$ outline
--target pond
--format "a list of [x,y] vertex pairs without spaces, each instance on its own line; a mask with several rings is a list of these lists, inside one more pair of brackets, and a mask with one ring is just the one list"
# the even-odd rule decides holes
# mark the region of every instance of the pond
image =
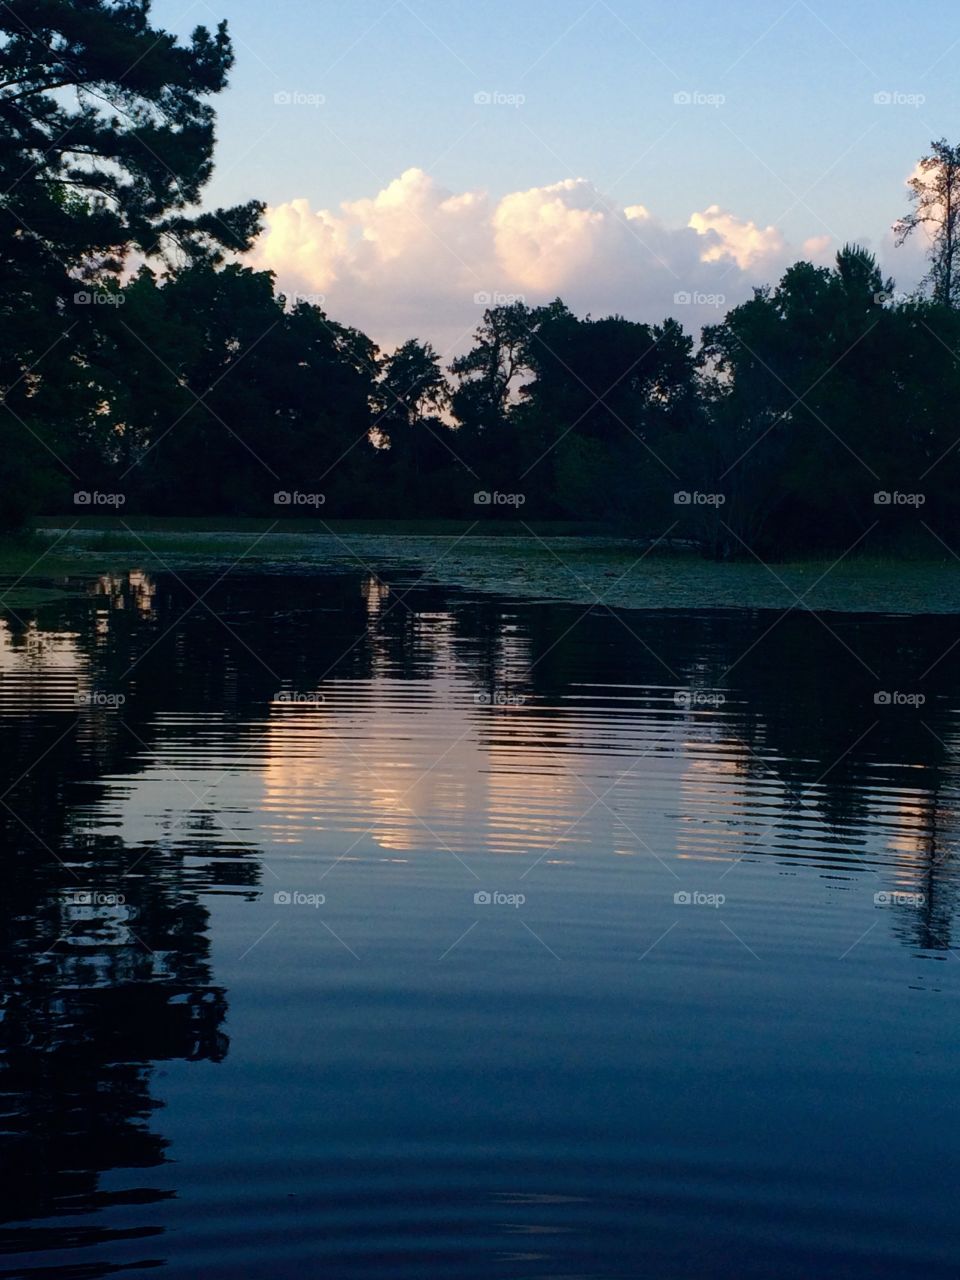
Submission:
[[775,609],[614,609],[441,587],[395,563],[388,568],[267,572],[243,566],[116,574],[5,613],[0,628],[0,831],[4,872],[0,919],[0,1062],[5,1160],[0,1275],[81,1279],[159,1269],[168,1277],[614,1278],[934,1278],[958,1275],[958,815],[958,618]]

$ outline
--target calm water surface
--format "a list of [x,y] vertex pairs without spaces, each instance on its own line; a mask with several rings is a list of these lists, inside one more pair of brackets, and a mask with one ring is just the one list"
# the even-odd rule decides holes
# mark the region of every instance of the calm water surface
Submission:
[[4,614],[0,629],[0,967],[0,1083],[5,1177],[0,1275],[90,1280],[125,1272],[183,1277],[600,1278],[931,1278],[960,1276],[958,1110],[958,737],[960,630],[957,618],[729,611],[621,611],[513,601],[420,585],[404,572],[245,576],[129,574],[53,604]]

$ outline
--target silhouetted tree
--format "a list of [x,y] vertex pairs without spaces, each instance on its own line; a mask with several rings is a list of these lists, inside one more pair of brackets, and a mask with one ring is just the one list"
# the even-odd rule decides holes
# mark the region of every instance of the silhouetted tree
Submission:
[[474,344],[469,352],[457,358],[450,366],[450,371],[458,381],[452,396],[452,407],[464,433],[479,438],[491,435],[505,424],[511,406],[516,400],[522,378],[530,373],[529,349],[540,315],[521,301],[487,310],[474,335]]
[[191,213],[212,170],[214,115],[207,98],[223,89],[234,58],[224,22],[213,32],[198,26],[187,44],[150,25],[148,0],[14,0],[0,7],[0,284],[0,468],[0,524],[17,525],[35,504],[48,500],[55,476],[54,461],[67,471],[77,422],[96,412],[83,371],[102,319],[112,310],[108,298],[95,305],[131,252],[183,261],[221,262],[225,252],[248,248],[257,231],[263,206],[258,203],[204,213]]
[[944,137],[931,143],[931,153],[920,160],[918,173],[908,181],[914,208],[896,223],[895,230],[899,246],[919,227],[927,227],[930,240],[930,270],[925,282],[931,287],[933,300],[940,305],[955,308],[960,304],[960,146],[951,146]]

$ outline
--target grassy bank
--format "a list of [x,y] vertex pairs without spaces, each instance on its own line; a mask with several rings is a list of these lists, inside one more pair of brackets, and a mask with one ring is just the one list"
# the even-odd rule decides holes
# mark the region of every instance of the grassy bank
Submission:
[[562,521],[522,521],[487,517],[481,513],[475,520],[350,520],[303,517],[260,518],[254,517],[217,517],[81,516],[60,516],[40,518],[34,522],[34,529],[40,533],[66,529],[74,525],[83,530],[125,533],[129,530],[169,534],[178,533],[203,535],[221,533],[255,534],[268,532],[321,535],[330,529],[343,535],[458,537],[471,532],[484,536],[527,536],[531,530],[543,537],[612,535],[617,531],[608,526],[594,522]]
[[717,564],[688,551],[650,550],[646,542],[569,524],[529,525],[485,521],[477,526],[455,522],[304,521],[137,519],[98,517],[71,522],[43,520],[28,537],[0,539],[0,596],[9,606],[45,597],[52,591],[79,591],[95,574],[135,569],[158,573],[190,571],[300,573],[339,571],[386,572],[522,599],[547,599],[626,608],[726,608],[843,610],[857,612],[960,613],[960,563],[945,552],[936,560],[857,555],[765,565],[754,560]]

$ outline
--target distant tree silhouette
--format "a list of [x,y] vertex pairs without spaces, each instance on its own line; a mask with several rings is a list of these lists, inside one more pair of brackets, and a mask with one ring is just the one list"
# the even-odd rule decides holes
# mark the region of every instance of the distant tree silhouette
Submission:
[[926,228],[930,237],[930,270],[925,282],[931,287],[933,300],[940,305],[953,308],[960,306],[960,146],[951,146],[944,137],[931,143],[931,152],[920,160],[918,174],[908,181],[914,208],[896,223],[895,230],[899,246],[918,228]]
[[404,430],[436,419],[448,404],[449,394],[439,357],[431,344],[409,340],[383,361],[380,378],[374,394],[379,428],[391,443],[402,440]]
[[[15,0],[0,9],[0,327],[0,528],[20,528],[38,511],[75,513],[74,490],[122,493],[128,512],[189,515],[228,514],[492,518],[556,518],[690,541],[715,558],[905,544],[925,525],[947,538],[960,511],[960,467],[949,406],[958,398],[960,148],[935,141],[910,185],[914,208],[896,226],[900,243],[921,226],[931,235],[929,297],[899,298],[869,251],[848,244],[830,269],[800,261],[695,339],[673,318],[651,326],[618,315],[577,317],[560,298],[539,307],[517,300],[485,310],[470,347],[445,369],[434,347],[413,337],[386,354],[365,334],[331,320],[319,306],[278,294],[273,276],[231,259],[257,235],[263,204],[198,214],[195,208],[212,168],[215,117],[209,99],[223,88],[234,59],[226,27],[197,28],[187,43],[150,26],[148,0]],[[892,502],[879,511],[885,492],[918,494],[923,506]],[[123,273],[133,254],[142,261],[132,277]]]
[[547,309],[534,310],[520,301],[487,309],[476,331],[472,349],[451,363],[450,371],[458,381],[452,397],[453,409],[464,431],[479,436],[495,431],[505,423],[511,405],[518,393],[521,379],[530,373],[529,349],[537,326]]

